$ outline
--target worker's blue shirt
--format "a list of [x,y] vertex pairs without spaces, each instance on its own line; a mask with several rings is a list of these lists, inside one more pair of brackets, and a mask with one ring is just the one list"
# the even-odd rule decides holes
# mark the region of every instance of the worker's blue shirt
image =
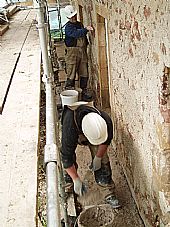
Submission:
[[82,37],[86,37],[86,39],[87,39],[86,35],[88,31],[86,28],[84,28],[82,23],[77,21],[76,23],[71,23],[70,21],[68,22],[67,23],[65,27],[65,43],[67,47],[76,47],[77,43],[77,39]]
[[64,168],[68,168],[75,164],[76,160],[76,156],[75,151],[78,144],[78,139],[80,134],[83,134],[81,126],[82,124],[82,120],[85,115],[92,112],[100,113],[101,117],[105,120],[107,125],[108,137],[106,141],[103,144],[109,145],[110,144],[113,137],[113,126],[112,121],[108,114],[102,111],[96,111],[96,109],[92,107],[88,107],[83,105],[80,105],[75,112],[67,107],[65,106],[62,116],[62,136],[61,143],[62,141],[61,154],[62,160]]

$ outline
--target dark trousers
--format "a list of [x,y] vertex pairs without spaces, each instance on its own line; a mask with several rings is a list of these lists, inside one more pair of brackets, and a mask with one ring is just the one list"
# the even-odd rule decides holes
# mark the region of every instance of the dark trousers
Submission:
[[[114,185],[112,184],[114,184],[112,179],[112,175],[109,159],[107,152],[106,152],[103,157],[101,161],[101,169],[98,170],[94,172],[95,178],[96,183],[97,183],[102,186]],[[89,144],[89,148],[91,152],[92,158],[92,160],[95,156],[98,150],[98,146]]]

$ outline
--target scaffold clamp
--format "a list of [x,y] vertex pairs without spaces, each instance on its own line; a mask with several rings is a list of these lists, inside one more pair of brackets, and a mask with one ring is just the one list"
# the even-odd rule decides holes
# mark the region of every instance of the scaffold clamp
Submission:
[[57,152],[58,148],[57,148],[56,144],[48,144],[46,145],[45,146],[44,159],[44,163],[45,167],[49,162],[57,162]]

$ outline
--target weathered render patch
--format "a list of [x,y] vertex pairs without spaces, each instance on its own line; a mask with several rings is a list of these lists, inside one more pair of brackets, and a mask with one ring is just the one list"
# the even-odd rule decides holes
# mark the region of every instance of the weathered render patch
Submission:
[[170,188],[170,131],[169,89],[170,83],[169,75],[170,59],[170,6],[169,1],[163,0],[138,1],[126,0],[102,0],[85,1],[77,0],[76,4],[81,1],[84,8],[84,24],[92,24],[95,29],[94,34],[89,34],[90,46],[90,62],[89,66],[90,78],[90,84],[99,94],[100,88],[98,73],[98,58],[97,13],[107,20],[106,24],[108,33],[109,43],[109,51],[108,55],[109,69],[109,86],[111,111],[114,121],[116,150],[128,180],[130,187],[133,191],[140,213],[147,227],[159,226],[166,226],[170,220],[169,214]]
[[[163,75],[161,78],[161,87],[159,99],[160,105],[160,111],[163,118],[163,123],[160,125],[158,133],[159,137],[161,151],[160,158],[160,164],[161,162],[159,173],[161,181],[160,189],[159,194],[160,206],[164,213],[164,215],[163,219],[167,219],[168,218],[167,213],[170,212],[170,68],[166,67],[165,66]],[[166,216],[167,218],[164,217]],[[170,218],[169,221],[170,223]]]

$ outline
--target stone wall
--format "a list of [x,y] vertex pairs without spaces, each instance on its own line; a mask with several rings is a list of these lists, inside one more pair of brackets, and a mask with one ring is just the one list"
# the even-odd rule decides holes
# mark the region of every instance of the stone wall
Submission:
[[83,5],[83,20],[85,25],[92,25],[95,29],[94,33],[89,34],[90,45],[89,50],[90,57],[89,61],[90,81],[96,91],[100,89],[98,81],[98,69],[99,65],[98,60],[96,14],[103,16],[107,21],[108,49],[109,88],[111,111],[115,128],[114,138],[116,151],[134,197],[138,206],[141,215],[147,227],[150,226],[165,226],[170,221],[169,217],[170,207],[170,112],[169,98],[170,74],[170,2],[166,0],[150,0],[143,1],[131,0],[97,1],[80,0],[72,2],[77,6]]

